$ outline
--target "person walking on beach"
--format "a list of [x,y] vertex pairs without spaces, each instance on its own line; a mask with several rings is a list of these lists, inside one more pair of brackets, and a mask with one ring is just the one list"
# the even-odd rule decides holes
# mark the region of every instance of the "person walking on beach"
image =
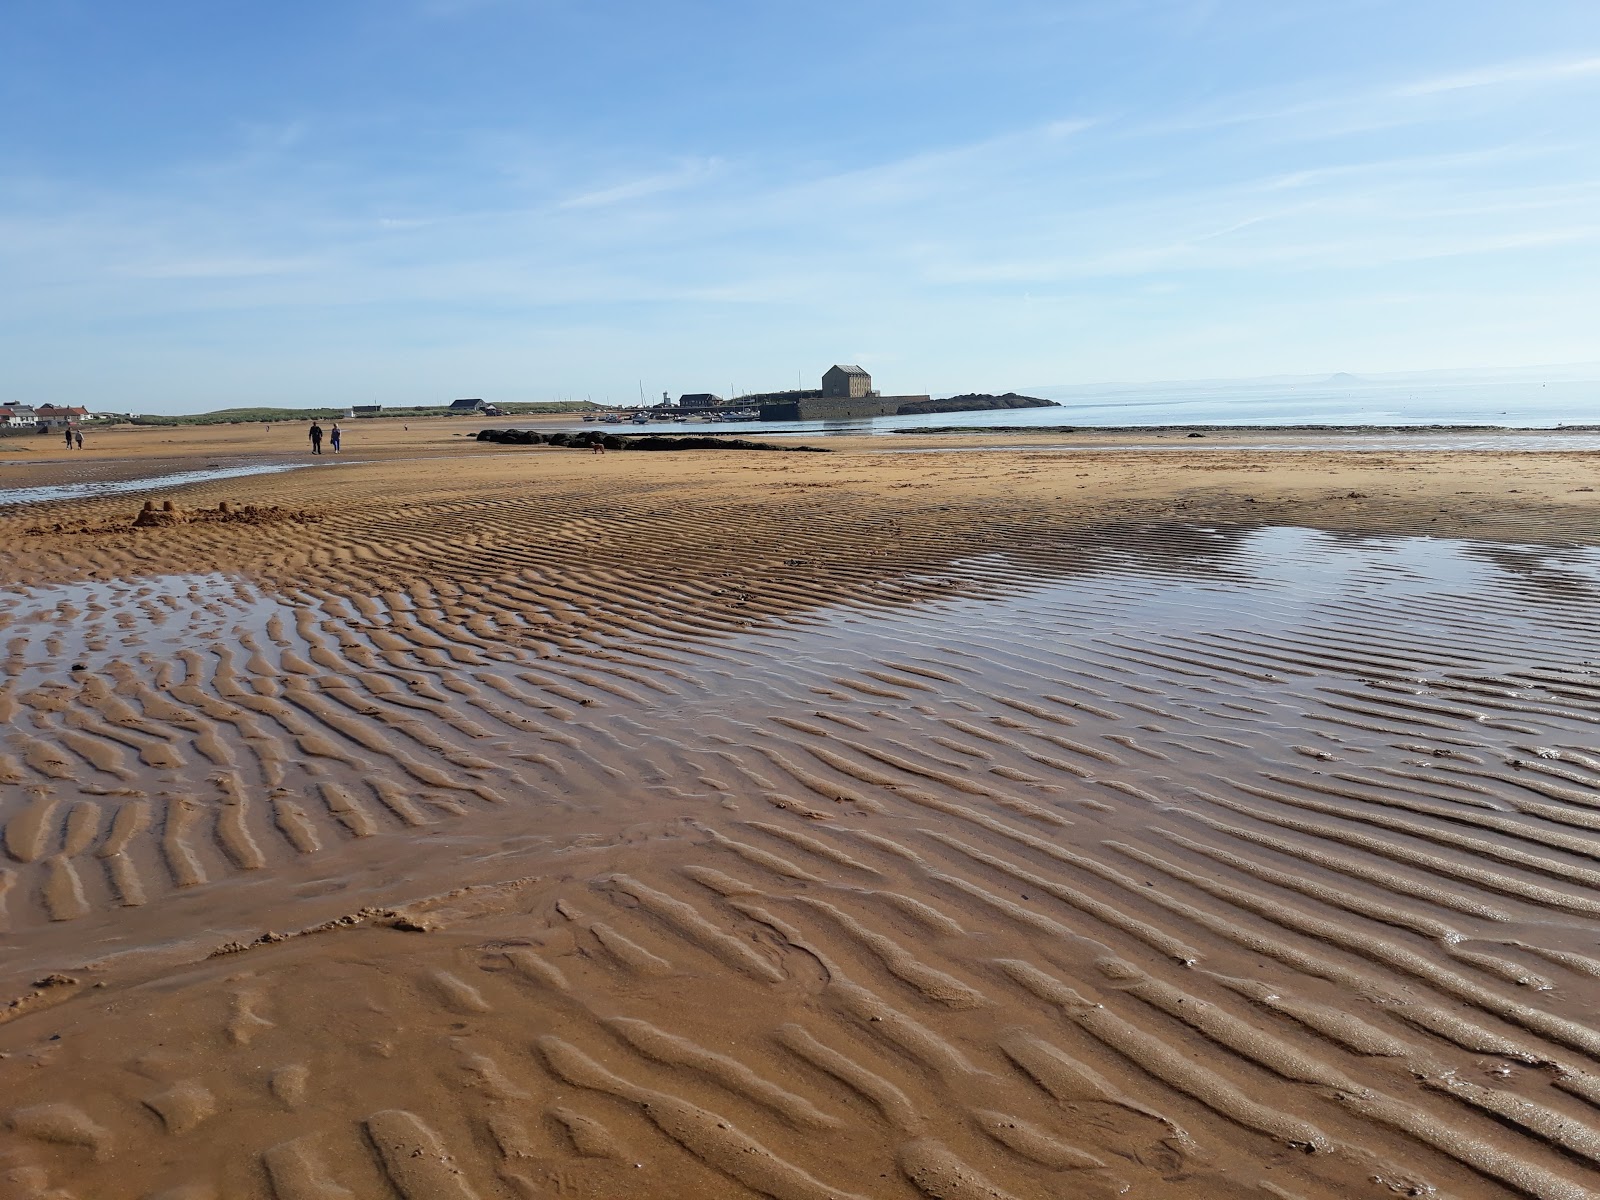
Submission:
[[309,436],[311,447],[311,453],[315,455],[321,455],[322,451],[323,431],[321,425],[314,421],[309,430]]
[[73,433],[77,449],[80,450],[83,448],[83,438],[81,430],[75,430]]
[[66,447],[69,451],[73,449],[73,431],[70,427],[64,427],[64,436]]
[[330,440],[332,452],[336,454],[340,453],[341,439],[341,431],[339,426],[336,422],[332,424],[330,432]]

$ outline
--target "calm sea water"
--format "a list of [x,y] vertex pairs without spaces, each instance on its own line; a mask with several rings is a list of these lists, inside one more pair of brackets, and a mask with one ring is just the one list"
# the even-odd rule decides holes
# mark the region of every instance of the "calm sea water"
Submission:
[[1107,386],[1047,390],[1042,396],[1062,402],[1063,409],[1037,411],[1072,416],[1063,423],[1086,425],[1219,424],[1270,425],[1486,425],[1525,428],[1553,428],[1563,425],[1600,423],[1600,381],[1457,381],[1413,382],[1341,382],[1274,384],[1205,383]]
[[[1060,402],[1056,408],[883,417],[854,421],[666,425],[652,424],[651,430],[664,433],[712,429],[729,436],[759,433],[882,433],[930,427],[1106,427],[1182,425],[1314,425],[1369,426],[1475,425],[1528,428],[1600,424],[1600,379],[1576,381],[1482,381],[1267,383],[1220,382],[1112,385],[1035,389],[1028,393]],[[496,420],[490,424],[512,426],[515,420]],[[572,429],[595,428],[574,420]]]

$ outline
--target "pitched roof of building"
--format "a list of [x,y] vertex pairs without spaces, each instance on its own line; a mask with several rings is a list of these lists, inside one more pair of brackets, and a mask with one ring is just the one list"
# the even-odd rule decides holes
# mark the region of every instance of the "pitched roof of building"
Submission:
[[841,371],[848,375],[868,375],[870,374],[858,365],[843,364],[836,364],[830,369]]

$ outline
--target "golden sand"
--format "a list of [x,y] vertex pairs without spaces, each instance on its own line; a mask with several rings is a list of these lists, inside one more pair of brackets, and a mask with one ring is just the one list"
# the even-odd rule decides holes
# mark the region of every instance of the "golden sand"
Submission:
[[[340,463],[120,497],[0,509],[0,939],[0,1197],[486,1200],[490,1197],[1329,1197],[1412,1195],[1590,1197],[1600,1171],[1600,597],[1595,455],[1183,448],[1157,453],[1042,447],[922,455],[911,448],[1014,444],[1020,439],[826,439],[835,454],[585,452],[472,443],[478,422],[357,422]],[[256,426],[96,433],[82,454],[0,441],[5,488],[303,456],[301,428]],[[145,497],[174,501],[174,520],[131,529]]]

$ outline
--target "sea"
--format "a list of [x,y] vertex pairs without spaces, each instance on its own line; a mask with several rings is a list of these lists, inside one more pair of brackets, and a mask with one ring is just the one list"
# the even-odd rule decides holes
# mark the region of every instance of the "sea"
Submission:
[[[1011,429],[1023,430],[1067,426],[1079,428],[1143,428],[1165,426],[1322,426],[1359,427],[1483,426],[1524,429],[1549,429],[1600,424],[1600,366],[1587,378],[1540,378],[1535,375],[1514,378],[1446,377],[1427,372],[1418,377],[1360,377],[1344,375],[1318,379],[1197,381],[1020,388],[1021,393],[1058,402],[1059,407],[881,417],[844,421],[651,424],[652,432],[671,433],[712,431],[729,436],[756,434],[884,434],[932,428]],[[516,425],[515,420],[498,420],[493,425]],[[594,428],[574,420],[572,428]]]

